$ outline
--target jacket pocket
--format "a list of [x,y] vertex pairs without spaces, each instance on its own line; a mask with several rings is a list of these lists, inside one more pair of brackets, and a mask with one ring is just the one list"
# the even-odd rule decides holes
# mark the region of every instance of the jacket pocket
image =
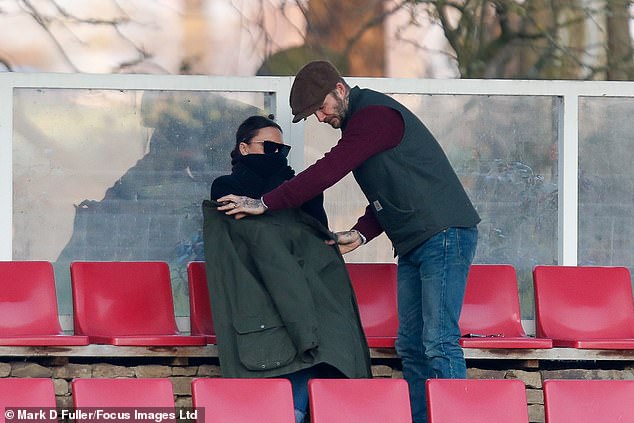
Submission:
[[413,229],[417,229],[425,230],[426,224],[426,217],[421,212],[417,212],[411,205],[397,205],[392,203],[381,195],[377,195],[374,199],[368,197],[375,215],[381,226],[392,241],[400,241],[410,235]]
[[265,371],[285,366],[293,361],[297,353],[296,349],[286,329],[278,317],[269,318],[256,316],[238,317],[234,323],[234,328],[236,332],[236,340],[238,353],[240,361],[249,371]]

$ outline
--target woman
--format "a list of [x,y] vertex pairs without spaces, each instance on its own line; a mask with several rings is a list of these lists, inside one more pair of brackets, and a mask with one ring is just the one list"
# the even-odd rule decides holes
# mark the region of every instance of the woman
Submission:
[[[287,157],[290,147],[283,143],[282,128],[270,118],[262,116],[251,116],[240,125],[236,133],[236,144],[231,153],[232,173],[218,178],[213,181],[211,188],[211,198],[215,200],[221,197],[232,193],[258,199],[264,194],[294,176],[295,172],[288,164]],[[327,216],[323,207],[323,193],[302,205],[301,209],[316,219],[327,228],[328,226]]]
[[[304,422],[308,409],[308,380],[312,378],[343,377],[371,377],[368,349],[358,314],[356,303],[343,260],[337,248],[323,242],[330,237],[322,194],[301,206],[302,213],[293,211],[270,215],[265,219],[246,219],[238,221],[219,212],[210,204],[203,204],[205,219],[205,252],[207,273],[222,372],[224,377],[286,377],[292,383],[296,423]],[[215,179],[211,188],[211,199],[216,199],[230,193],[257,198],[291,178],[295,173],[286,161],[290,146],[283,144],[282,129],[272,119],[261,116],[251,116],[240,125],[236,134],[236,143],[232,153],[232,173]]]

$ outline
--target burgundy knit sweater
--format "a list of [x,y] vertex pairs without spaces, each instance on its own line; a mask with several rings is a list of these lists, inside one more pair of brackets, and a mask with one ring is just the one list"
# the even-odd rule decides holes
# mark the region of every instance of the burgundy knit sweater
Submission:
[[[333,148],[320,159],[288,181],[263,196],[263,201],[270,210],[298,207],[306,201],[314,197],[340,180],[366,160],[376,154],[399,145],[404,132],[404,124],[400,114],[395,110],[385,106],[369,106],[355,114],[346,125],[341,138]],[[362,233],[368,241],[381,234],[383,231],[368,204],[364,215],[360,217],[353,228]]]

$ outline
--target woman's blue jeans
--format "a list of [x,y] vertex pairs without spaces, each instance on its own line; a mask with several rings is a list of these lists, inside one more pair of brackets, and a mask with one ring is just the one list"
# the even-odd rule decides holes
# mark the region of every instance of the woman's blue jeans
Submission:
[[285,377],[291,381],[295,412],[296,423],[307,422],[304,418],[308,412],[309,406],[308,381],[314,378],[344,378],[345,376],[337,369],[325,363],[319,363],[319,364],[285,375],[278,377]]
[[396,345],[397,352],[401,358],[404,377],[408,383],[414,423],[427,423],[426,384],[428,378],[466,378],[466,365],[462,349],[458,343],[461,335],[458,323],[464,297],[467,275],[475,254],[478,233],[477,228],[461,228],[453,227],[442,231],[398,259],[398,307],[399,327]]

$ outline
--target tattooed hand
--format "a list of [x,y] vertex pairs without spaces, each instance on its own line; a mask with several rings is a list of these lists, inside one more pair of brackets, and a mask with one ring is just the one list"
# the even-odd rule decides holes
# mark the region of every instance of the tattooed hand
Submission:
[[219,211],[223,211],[228,215],[233,215],[236,219],[240,219],[250,215],[259,215],[264,213],[267,209],[261,200],[243,196],[238,196],[231,194],[218,198],[218,202],[225,203],[217,208]]
[[337,242],[341,254],[345,254],[354,250],[363,244],[363,239],[359,231],[355,230],[351,230],[349,231],[337,232],[333,234],[335,239],[326,241],[326,244],[333,245]]

